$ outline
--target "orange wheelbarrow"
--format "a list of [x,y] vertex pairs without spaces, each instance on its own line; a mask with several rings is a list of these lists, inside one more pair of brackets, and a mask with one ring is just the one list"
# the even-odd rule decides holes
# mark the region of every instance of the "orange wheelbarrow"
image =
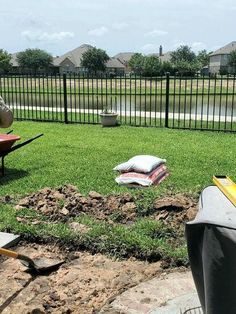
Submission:
[[4,175],[5,170],[4,167],[4,158],[10,153],[30,143],[36,139],[44,135],[42,134],[40,134],[34,137],[16,145],[14,145],[15,142],[19,140],[20,140],[20,136],[11,134],[9,134],[13,132],[11,131],[10,131],[6,134],[0,134],[0,158],[2,159],[2,163],[1,172],[3,177]]

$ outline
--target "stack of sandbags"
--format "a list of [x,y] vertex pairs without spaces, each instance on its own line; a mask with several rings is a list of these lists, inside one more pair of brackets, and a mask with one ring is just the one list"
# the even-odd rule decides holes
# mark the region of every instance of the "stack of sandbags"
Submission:
[[169,173],[165,164],[166,160],[158,157],[147,155],[138,155],[121,164],[112,169],[120,172],[120,174],[115,180],[118,184],[122,185],[135,186],[146,186],[157,185],[161,183],[169,174]]
[[0,127],[2,128],[6,128],[10,127],[13,122],[13,114],[12,112],[5,103],[2,97],[0,95]]

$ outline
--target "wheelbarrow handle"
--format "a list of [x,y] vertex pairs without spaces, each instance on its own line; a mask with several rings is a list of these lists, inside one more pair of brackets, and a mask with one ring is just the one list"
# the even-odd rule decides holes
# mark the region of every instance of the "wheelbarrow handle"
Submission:
[[26,145],[30,143],[36,139],[44,135],[42,134],[40,134],[30,139],[25,141],[22,143],[15,145],[11,148],[10,148],[8,152],[11,152],[19,148],[21,148],[21,147]]

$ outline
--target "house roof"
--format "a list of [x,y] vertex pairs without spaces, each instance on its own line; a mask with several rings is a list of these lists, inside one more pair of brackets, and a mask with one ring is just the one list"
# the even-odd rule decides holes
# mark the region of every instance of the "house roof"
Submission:
[[159,58],[162,62],[165,61],[170,61],[171,59],[171,53],[173,52],[169,51],[165,53],[160,56],[159,53],[152,53],[147,55],[150,56],[154,56]]
[[[74,65],[76,67],[80,67],[81,65],[81,61],[83,53],[87,51],[92,48],[93,48],[93,46],[86,44],[84,44],[80,46],[71,51],[70,51],[59,57],[54,58],[53,62],[54,66],[60,66],[63,61],[67,59],[71,61]],[[110,58],[106,64],[106,67],[111,68],[125,68],[125,66],[116,58]]]
[[235,50],[236,50],[236,41],[232,41],[232,42],[224,46],[210,54],[210,56],[217,55],[228,54]]
[[75,66],[76,67],[80,67],[81,60],[83,53],[87,51],[92,48],[93,48],[93,46],[86,44],[84,44],[80,46],[71,51],[70,51],[59,57],[55,57],[53,61],[54,66],[60,66],[61,62],[62,62],[66,59],[69,59]]
[[107,61],[106,66],[108,68],[123,68],[123,69],[125,68],[124,64],[120,62],[117,58],[111,57],[113,58],[111,58]]
[[171,60],[171,55],[172,51],[169,51],[163,54],[163,55],[159,57],[162,62],[172,61]]
[[130,61],[131,57],[136,53],[133,52],[124,52],[116,54],[113,58],[115,58],[119,60],[122,64],[126,64]]
[[150,57],[149,56],[159,57],[159,53],[151,53],[146,56]]

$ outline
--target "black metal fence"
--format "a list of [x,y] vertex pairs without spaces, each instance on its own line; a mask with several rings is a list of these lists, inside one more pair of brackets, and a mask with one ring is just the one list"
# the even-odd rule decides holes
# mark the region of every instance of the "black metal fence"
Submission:
[[113,77],[93,77],[73,75],[55,75],[51,76],[41,75],[37,76],[27,75],[9,75],[0,76],[0,94],[12,109],[16,120],[52,121],[70,123],[100,123],[99,114],[104,108],[119,113],[119,122],[126,125],[166,127],[173,128],[232,131],[236,131],[236,124],[235,77],[171,77],[167,74],[167,76],[147,78],[135,76]]

